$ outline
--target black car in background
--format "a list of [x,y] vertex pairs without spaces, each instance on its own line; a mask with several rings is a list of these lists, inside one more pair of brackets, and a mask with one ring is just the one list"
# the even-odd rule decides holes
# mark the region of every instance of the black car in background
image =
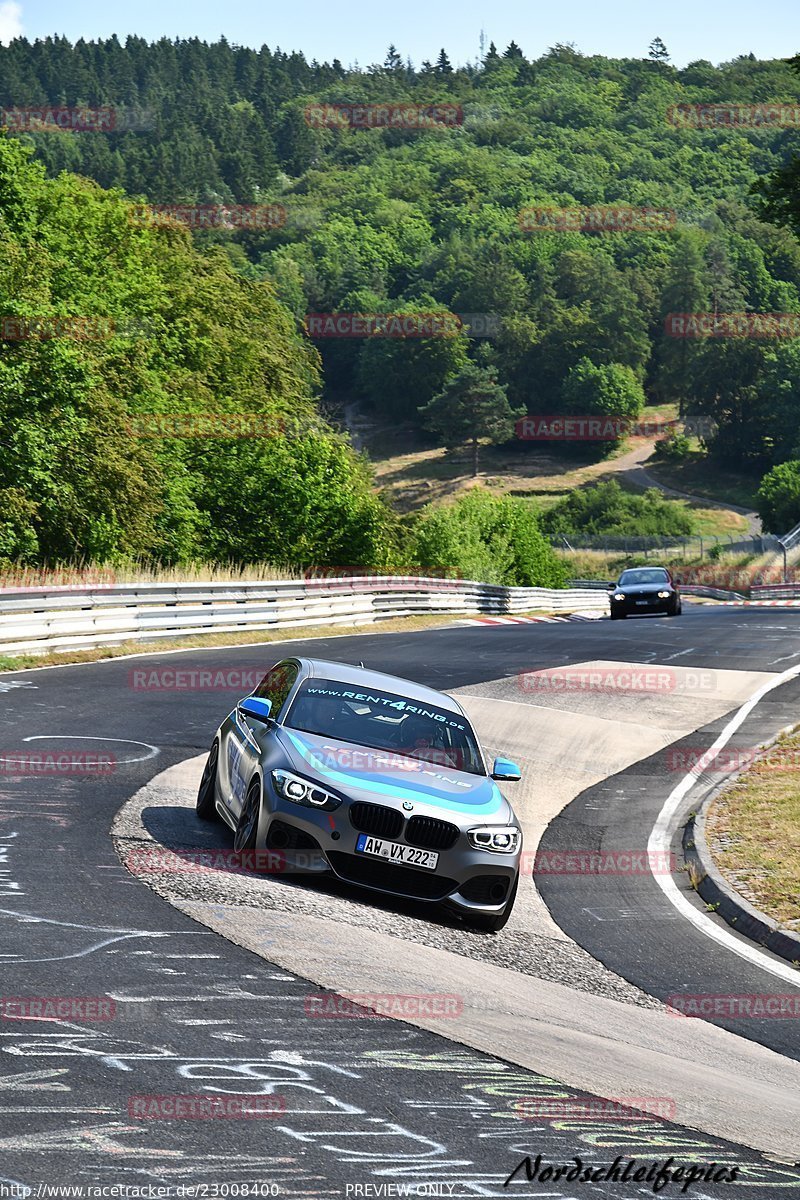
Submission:
[[624,570],[616,584],[610,586],[609,595],[611,619],[623,619],[629,615],[641,615],[660,612],[670,616],[680,615],[682,608],[679,586],[667,569],[662,567],[640,567]]

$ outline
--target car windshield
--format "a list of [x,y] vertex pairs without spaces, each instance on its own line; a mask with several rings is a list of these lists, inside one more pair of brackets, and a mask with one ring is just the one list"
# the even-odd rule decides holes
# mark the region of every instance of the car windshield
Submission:
[[284,723],[297,730],[384,751],[478,775],[486,775],[474,733],[463,714],[366,686],[362,688],[334,680],[314,679],[307,681],[300,687]]
[[661,568],[644,568],[640,569],[633,569],[624,571],[620,577],[618,586],[646,584],[660,584],[669,582],[669,577],[666,571]]

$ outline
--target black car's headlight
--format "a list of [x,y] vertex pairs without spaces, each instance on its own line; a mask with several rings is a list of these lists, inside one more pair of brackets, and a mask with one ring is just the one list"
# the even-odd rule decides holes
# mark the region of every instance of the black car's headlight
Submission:
[[477,849],[509,854],[515,853],[519,849],[521,835],[519,830],[516,826],[484,825],[467,830],[467,836],[471,845]]
[[666,590],[658,591],[658,598],[666,599],[670,598],[671,592]]
[[311,781],[282,769],[274,769],[272,773],[272,778],[275,788],[281,796],[293,802],[307,807],[331,810],[341,806],[342,798],[323,789]]
[[624,593],[619,592],[615,593],[613,597],[614,601],[623,601],[627,598]]

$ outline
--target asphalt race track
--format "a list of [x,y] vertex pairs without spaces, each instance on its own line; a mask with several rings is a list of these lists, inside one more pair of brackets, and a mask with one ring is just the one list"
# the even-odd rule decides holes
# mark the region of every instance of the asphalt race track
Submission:
[[[244,949],[184,911],[199,899],[224,922],[281,915],[284,930],[326,917],[332,944],[364,938],[361,968],[368,977],[373,946],[467,962],[474,972],[513,971],[527,984],[558,989],[586,1011],[629,1013],[631,1021],[666,1021],[662,1002],[675,993],[788,993],[798,986],[737,954],[702,931],[702,922],[718,923],[697,904],[697,925],[677,912],[651,875],[536,873],[537,894],[528,878],[509,927],[496,937],[474,934],[411,906],[374,903],[343,888],[227,874],[159,881],[126,871],[109,832],[116,814],[156,778],[205,752],[214,728],[242,691],[134,687],[134,669],[264,670],[291,652],[359,662],[456,693],[470,712],[488,749],[522,759],[526,779],[508,794],[523,816],[527,845],[549,852],[645,848],[658,814],[680,775],[673,753],[706,746],[756,688],[800,662],[800,619],[791,611],[686,606],[681,619],[460,628],[196,651],[0,675],[4,754],[35,748],[109,753],[115,769],[104,775],[4,776],[0,789],[0,921],[4,1003],[0,1033],[0,1180],[39,1188],[39,1184],[141,1184],[144,1195],[358,1197],[407,1194],[451,1196],[653,1196],[653,1182],[527,1180],[523,1171],[504,1189],[503,1182],[527,1154],[546,1165],[610,1166],[618,1156],[648,1165],[665,1160],[742,1168],[735,1182],[670,1183],[659,1195],[767,1197],[798,1194],[800,1152],[764,1158],[744,1136],[699,1131],[696,1120],[681,1122],[681,1096],[664,1092],[667,1116],[612,1120],[592,1115],[572,1066],[569,1084],[527,1044],[526,1062],[469,1048],[457,1017],[432,1029],[375,1016],[312,1020],[307,997],[320,991],[299,966],[316,948],[295,936],[291,970],[270,961],[271,944]],[[737,1020],[706,1029],[710,1045],[752,1047],[753,1061],[776,1064],[776,1125],[800,1054],[797,1020]],[[545,694],[528,675],[578,664],[642,664],[669,671],[669,686],[640,696],[606,689]],[[261,1097],[262,1110],[245,1119],[172,1119],[150,1115],[141,1097]],[[771,690],[736,736],[736,745],[753,745],[797,719],[798,681]],[[200,837],[187,804],[139,807],[146,836],[168,846]],[[106,997],[105,1009],[57,1017],[29,1003],[22,1018],[8,998]],[[674,1018],[676,1042],[704,1034],[705,1022]],[[544,1118],[529,1106],[539,1100],[565,1102],[564,1116]],[[222,826],[201,836],[231,842]]]

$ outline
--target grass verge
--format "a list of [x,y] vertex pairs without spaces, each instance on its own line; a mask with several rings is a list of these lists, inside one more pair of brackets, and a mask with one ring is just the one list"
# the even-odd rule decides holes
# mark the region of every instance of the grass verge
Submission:
[[716,465],[713,459],[701,451],[694,451],[687,459],[679,461],[660,460],[647,464],[647,472],[660,482],[669,487],[724,504],[734,504],[749,510],[756,509],[756,494],[760,481],[758,477],[725,470]]
[[800,930],[800,737],[800,731],[796,730],[775,743],[758,761],[721,792],[709,808],[706,824],[709,848],[718,867],[733,888],[757,908],[793,931]]

